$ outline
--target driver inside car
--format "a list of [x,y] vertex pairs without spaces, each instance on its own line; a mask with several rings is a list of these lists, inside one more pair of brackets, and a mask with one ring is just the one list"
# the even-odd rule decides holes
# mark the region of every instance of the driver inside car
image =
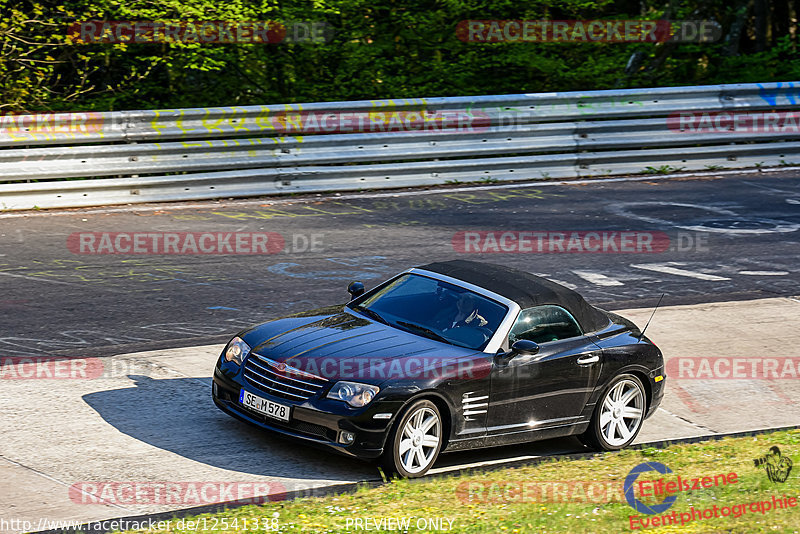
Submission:
[[477,300],[472,294],[464,292],[460,295],[456,306],[457,310],[456,314],[445,329],[450,329],[462,326],[482,327],[488,324],[487,320],[479,314]]

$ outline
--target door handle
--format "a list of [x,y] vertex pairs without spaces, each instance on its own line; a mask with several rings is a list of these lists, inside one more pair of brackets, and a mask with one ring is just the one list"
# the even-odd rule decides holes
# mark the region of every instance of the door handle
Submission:
[[600,359],[598,355],[589,355],[591,356],[587,356],[580,358],[577,359],[577,363],[580,365],[587,365],[595,363],[597,363]]

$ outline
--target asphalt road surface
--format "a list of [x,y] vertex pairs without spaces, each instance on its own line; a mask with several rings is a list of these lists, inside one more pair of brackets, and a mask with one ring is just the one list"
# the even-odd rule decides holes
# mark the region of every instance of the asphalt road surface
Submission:
[[[85,210],[0,217],[0,356],[55,355],[85,357],[225,341],[239,328],[290,313],[347,300],[346,286],[350,280],[362,280],[368,287],[403,269],[433,261],[464,258],[501,263],[547,276],[581,292],[590,302],[608,308],[651,306],[663,292],[665,305],[797,295],[800,281],[800,182],[792,172],[743,174],[734,176],[482,188],[337,196],[166,205],[154,210]],[[125,247],[100,248],[102,233],[159,233],[185,232],[271,232],[270,247],[277,243],[280,250],[272,254],[107,254]],[[504,232],[564,232],[566,241],[557,244],[548,233],[541,252],[529,252],[540,244],[513,247],[513,241],[500,241]],[[600,240],[568,248],[570,232],[599,233],[604,253],[586,252]],[[614,251],[622,232],[634,232],[632,252]],[[82,244],[77,234],[94,234],[98,240]],[[485,232],[465,242],[464,233]],[[653,239],[650,249],[641,239]]]

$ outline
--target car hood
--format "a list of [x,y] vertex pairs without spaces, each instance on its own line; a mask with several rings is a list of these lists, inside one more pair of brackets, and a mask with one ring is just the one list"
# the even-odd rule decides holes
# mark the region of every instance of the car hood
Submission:
[[310,321],[299,324],[296,318],[274,321],[252,331],[245,339],[251,347],[251,354],[330,380],[348,380],[376,384],[391,380],[408,380],[454,378],[477,378],[487,375],[491,367],[491,357],[483,352],[439,342],[366,318],[338,307],[337,312],[309,317]]

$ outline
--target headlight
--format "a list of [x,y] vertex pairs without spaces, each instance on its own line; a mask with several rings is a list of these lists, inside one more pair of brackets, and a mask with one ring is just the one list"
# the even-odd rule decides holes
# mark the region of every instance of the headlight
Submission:
[[228,344],[224,352],[224,357],[226,361],[236,363],[237,365],[241,365],[243,360],[249,353],[251,349],[240,337],[234,337]]
[[371,402],[380,389],[376,386],[353,382],[339,381],[333,387],[327,395],[327,398],[343,401],[354,407],[362,407]]

